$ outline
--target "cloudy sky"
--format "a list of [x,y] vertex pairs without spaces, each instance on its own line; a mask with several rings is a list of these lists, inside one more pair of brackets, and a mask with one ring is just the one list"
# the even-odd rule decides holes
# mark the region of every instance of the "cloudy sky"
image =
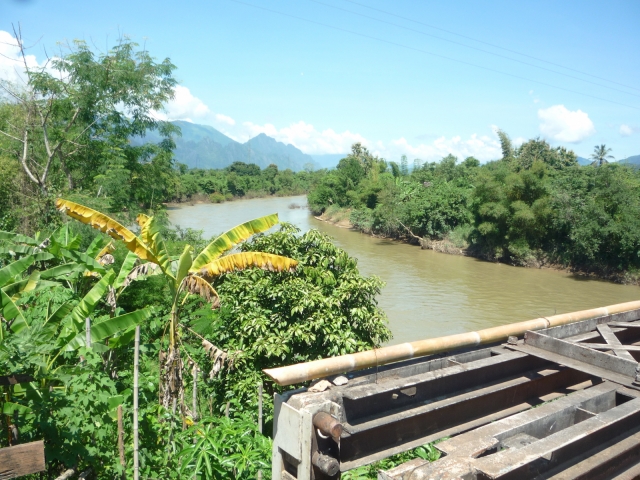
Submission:
[[462,158],[472,154],[483,161],[500,157],[495,128],[502,128],[517,142],[540,135],[554,145],[565,145],[587,158],[598,143],[610,146],[616,159],[640,154],[640,1],[538,0],[534,2],[499,1],[315,0],[220,0],[171,2],[159,0],[92,2],[73,0],[0,0],[0,77],[13,79],[17,76],[12,28],[20,24],[32,65],[45,60],[45,51],[55,55],[57,42],[79,38],[104,51],[123,33],[144,45],[159,60],[169,57],[178,68],[175,74],[180,83],[174,99],[162,116],[211,125],[241,142],[263,132],[310,154],[345,153],[356,140],[365,143],[371,150],[393,161],[404,153],[411,159],[436,160],[450,153]]

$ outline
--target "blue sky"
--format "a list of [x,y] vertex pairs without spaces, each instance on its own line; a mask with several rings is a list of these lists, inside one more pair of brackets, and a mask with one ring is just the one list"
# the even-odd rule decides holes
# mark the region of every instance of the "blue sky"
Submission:
[[[90,2],[84,1],[0,0],[0,41],[11,42],[12,24],[20,23],[25,41],[38,62],[44,60],[44,48],[53,53],[57,41],[81,38],[104,50],[122,33],[145,45],[156,59],[171,58],[180,86],[163,116],[209,124],[243,142],[261,131],[312,154],[345,153],[353,141],[363,141],[370,149],[393,161],[406,153],[410,159],[436,160],[450,152],[462,158],[472,154],[483,161],[500,156],[495,127],[503,128],[515,141],[541,136],[554,145],[565,145],[586,158],[597,144],[606,143],[617,159],[640,153],[640,3],[636,1],[481,1],[297,0],[128,1]],[[0,76],[11,77],[11,48],[0,44]]]

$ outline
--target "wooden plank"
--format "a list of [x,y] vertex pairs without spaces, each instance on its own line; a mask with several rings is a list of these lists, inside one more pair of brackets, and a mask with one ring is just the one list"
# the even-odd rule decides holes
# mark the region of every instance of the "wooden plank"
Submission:
[[[632,361],[604,353],[559,339],[550,337],[535,331],[528,331],[525,335],[525,346],[530,346],[545,350],[550,353],[559,355],[568,359],[576,360],[582,363],[590,364],[596,367],[620,374],[635,379],[637,363],[636,361]],[[508,348],[519,350],[512,346],[508,346]],[[565,366],[570,364],[564,362]]]
[[508,348],[542,358],[546,360],[551,361],[588,374],[615,382],[626,386],[633,387],[633,380],[635,377],[626,376],[617,372],[588,363],[573,359],[562,355],[529,345],[524,345],[515,346],[511,345]]
[[[618,338],[612,331],[610,327],[606,324],[601,324],[596,327],[598,331],[607,344],[614,346],[618,346],[622,345]],[[636,362],[635,358],[630,354],[628,350],[624,350],[615,348],[617,349],[613,349],[615,355],[619,357]]]
[[[614,352],[635,351],[640,351],[640,346],[634,345],[615,345],[599,343],[576,343],[576,345],[583,347],[591,348],[597,350],[609,350]],[[636,361],[634,358],[632,361]]]
[[27,383],[33,381],[33,377],[29,375],[15,374],[17,375],[0,376],[0,386],[6,386],[18,384],[23,383]]
[[25,475],[45,471],[44,441],[37,441],[19,445],[0,449],[0,480],[11,479]]

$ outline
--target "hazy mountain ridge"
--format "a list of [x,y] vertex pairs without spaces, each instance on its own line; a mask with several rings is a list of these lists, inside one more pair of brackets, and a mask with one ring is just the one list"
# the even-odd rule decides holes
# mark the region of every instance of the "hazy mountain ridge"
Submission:
[[[186,164],[189,168],[222,169],[237,161],[256,164],[262,168],[275,163],[280,170],[289,168],[294,171],[299,171],[310,165],[318,167],[311,156],[304,153],[294,146],[282,143],[262,133],[244,143],[239,143],[210,126],[197,124],[185,121],[172,121],[173,124],[180,127],[183,136],[175,138],[176,146],[174,153],[176,162]],[[131,141],[135,144],[139,144],[145,141],[155,142],[161,140],[156,132],[151,132],[143,139],[135,139]]]

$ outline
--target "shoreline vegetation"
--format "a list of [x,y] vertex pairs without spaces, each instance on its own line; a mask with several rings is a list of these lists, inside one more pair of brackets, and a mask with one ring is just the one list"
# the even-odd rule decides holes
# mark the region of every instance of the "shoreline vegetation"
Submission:
[[544,139],[531,139],[515,149],[506,133],[499,131],[503,158],[482,164],[471,156],[460,162],[452,154],[437,162],[427,163],[416,159],[410,172],[408,160],[404,155],[399,164],[376,157],[360,144],[354,145],[350,154],[340,161],[336,169],[327,172],[307,195],[310,210],[316,218],[378,237],[401,240],[443,253],[462,255],[517,266],[553,269],[624,284],[640,285],[640,170],[621,164],[607,164],[608,149],[603,145],[595,147],[592,165],[580,166],[575,153],[563,147],[551,147]]
[[396,241],[420,247],[421,250],[432,250],[438,253],[471,257],[485,261],[518,267],[548,269],[621,284],[640,286],[640,275],[636,274],[613,272],[603,272],[583,270],[549,262],[543,258],[537,259],[528,264],[521,264],[517,265],[499,260],[486,258],[469,244],[459,239],[447,237],[440,239],[432,239],[418,236],[409,231],[402,235],[387,235],[364,230],[351,223],[350,218],[352,210],[347,208],[326,211],[319,215],[313,215],[317,220],[329,223],[340,228],[350,229],[355,232],[377,238],[382,238]]

